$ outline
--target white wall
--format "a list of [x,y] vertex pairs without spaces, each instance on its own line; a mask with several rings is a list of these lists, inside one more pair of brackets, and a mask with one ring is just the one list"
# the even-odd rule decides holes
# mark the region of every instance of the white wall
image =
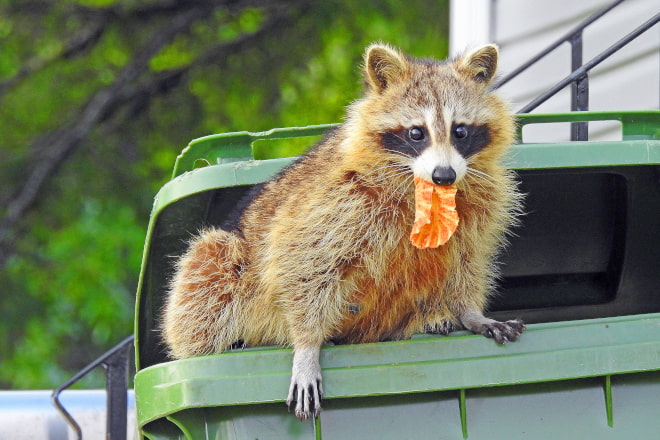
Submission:
[[[551,2],[540,0],[493,0],[494,21],[486,21],[474,12],[475,8],[485,11],[491,8],[491,0],[452,0],[451,28],[461,28],[461,32],[452,30],[450,34],[452,51],[460,51],[463,46],[470,43],[468,34],[482,40],[484,35],[490,35],[501,48],[500,76],[511,71],[567,32],[591,14],[611,3],[613,0],[555,0]],[[656,25],[592,70],[589,76],[590,92],[590,111],[656,109],[660,107],[660,25]],[[587,27],[584,33],[583,62],[588,61],[660,11],[660,0],[627,0]],[[571,72],[570,45],[566,43],[499,90],[512,104],[512,108],[516,111]],[[567,88],[532,112],[538,113],[565,112],[570,111],[570,87]],[[590,124],[590,139],[619,139],[617,124]],[[547,128],[531,134],[529,140],[555,141],[568,139],[568,129]],[[470,26],[487,27],[471,34]]]

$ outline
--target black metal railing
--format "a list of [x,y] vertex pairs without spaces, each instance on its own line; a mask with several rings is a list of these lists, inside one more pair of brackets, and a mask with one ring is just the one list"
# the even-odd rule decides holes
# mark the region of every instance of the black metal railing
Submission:
[[106,438],[110,440],[127,440],[127,409],[128,381],[131,357],[133,350],[134,336],[130,336],[84,368],[52,393],[52,401],[54,405],[75,432],[78,440],[82,440],[82,431],[80,426],[62,404],[59,398],[60,394],[98,367],[103,367],[106,371]]
[[[528,113],[536,108],[570,84],[571,84],[571,111],[589,111],[589,81],[588,72],[603,61],[652,27],[660,21],[660,12],[583,65],[583,33],[586,27],[626,0],[617,0],[590,16],[557,40],[495,84],[494,88],[499,88],[565,43],[569,43],[571,47],[571,63],[572,73],[564,78],[545,92],[520,109],[517,113]],[[571,123],[571,140],[588,140],[588,122]]]

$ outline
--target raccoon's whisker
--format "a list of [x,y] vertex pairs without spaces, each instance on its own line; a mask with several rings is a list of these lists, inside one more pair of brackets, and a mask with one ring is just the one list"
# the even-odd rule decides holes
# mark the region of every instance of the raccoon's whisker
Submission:
[[397,187],[396,192],[400,195],[395,199],[399,202],[405,197],[408,192],[410,187],[414,185],[413,184],[412,180],[406,180],[401,184]]
[[408,159],[412,159],[413,157],[412,155],[404,152],[390,149],[384,149],[384,151],[386,151],[398,156],[403,157]]
[[[374,169],[365,174],[365,176],[369,176],[380,171],[383,171],[370,178],[377,182],[393,181],[392,180],[407,176],[412,176],[412,171],[409,166],[397,163],[393,163]],[[392,191],[392,199],[395,193],[401,197],[398,193],[400,192],[402,187],[407,183],[413,182],[411,178],[406,178],[399,182],[398,182],[396,187]]]
[[390,180],[397,177],[412,174],[411,170],[407,169],[393,170],[389,170],[389,172],[379,176],[379,180]]
[[408,180],[404,182],[402,186],[402,193],[406,193],[408,189],[414,186],[414,184],[412,180]]
[[[400,201],[406,194],[409,186],[413,184],[411,179],[403,179],[397,186],[393,191],[392,194],[392,198],[398,201]],[[398,194],[398,197],[393,197]]]
[[411,142],[405,139],[399,135],[395,133],[392,133],[396,138],[401,140],[403,143],[405,145],[413,150],[418,156],[420,153]]
[[[389,132],[386,134],[389,134],[400,140],[404,145],[414,151],[417,156],[421,153],[416,149],[415,145],[408,140],[393,132]],[[413,156],[402,151],[388,149],[385,150],[399,156],[413,159]],[[380,132],[381,135],[386,133],[385,132]]]
[[365,174],[365,176],[369,176],[380,171],[385,170],[376,176],[380,180],[386,179],[396,175],[412,172],[408,166],[400,164],[393,163],[385,166],[374,169]]
[[[468,166],[468,170],[472,171],[472,172],[492,178],[489,174],[479,169]],[[468,165],[472,165],[471,161],[470,163],[469,161]]]
[[397,170],[388,169],[374,175],[370,176],[372,180],[376,182],[380,182],[388,180],[399,173],[401,172]]
[[467,167],[467,172],[475,177],[491,182],[495,179],[494,178],[488,174],[480,170],[471,167]]
[[481,180],[473,179],[470,185],[467,185],[466,186],[464,190],[467,192],[471,191],[470,186],[471,188],[471,185],[475,186],[471,189],[475,189],[477,187],[481,189],[483,191],[488,191],[488,189],[483,183]]
[[386,185],[391,188],[392,188],[393,192],[396,188],[395,187],[402,185],[402,181],[404,181],[409,180],[404,177],[398,176],[392,176],[382,180],[380,184],[382,185]]
[[393,170],[394,172],[389,175],[392,177],[405,175],[409,175],[408,174],[412,175],[412,171],[410,169],[406,168],[404,169],[397,170]]
[[393,163],[389,165],[385,168],[404,170],[405,168],[406,170],[411,168],[407,165],[406,165],[399,163]]
[[406,175],[400,174],[396,176],[392,176],[389,180],[393,180],[396,178],[400,177],[404,177],[404,178],[399,180],[400,181],[396,182],[397,188],[398,190],[398,187],[404,185],[409,179],[405,178]]
[[371,170],[364,175],[366,176],[370,176],[370,175],[382,170],[388,170],[389,172],[389,169],[393,168],[393,164],[387,164],[389,165],[382,166]]
[[398,171],[396,164],[387,164],[389,165],[382,166],[371,170],[364,174],[363,177],[371,177],[375,174],[379,180],[382,175],[388,175]]
[[378,168],[372,170],[372,172],[386,168],[400,168],[407,167],[407,165],[402,164],[394,162],[393,162],[388,163],[388,164]]
[[488,182],[491,180],[486,177],[473,172],[468,167],[467,174],[468,176],[472,178],[475,183],[479,183]]
[[484,183],[493,183],[494,179],[488,174],[478,170],[468,167],[467,172],[468,176],[472,177],[472,183],[480,188],[485,191],[489,191],[487,187]]
[[404,164],[396,163],[392,163],[385,167],[381,167],[384,168],[388,168],[394,170],[406,170],[411,171],[409,166]]

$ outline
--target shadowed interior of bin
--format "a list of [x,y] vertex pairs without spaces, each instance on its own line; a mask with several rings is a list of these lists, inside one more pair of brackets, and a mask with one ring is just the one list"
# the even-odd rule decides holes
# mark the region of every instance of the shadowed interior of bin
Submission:
[[521,190],[526,194],[525,213],[521,218],[522,226],[513,230],[515,235],[510,239],[512,245],[502,254],[504,277],[501,287],[506,294],[499,297],[491,308],[498,310],[568,306],[605,303],[615,298],[621,275],[625,239],[626,211],[626,181],[624,177],[613,173],[572,171],[560,173],[527,172],[522,175]]
[[[658,267],[660,260],[660,221],[656,215],[660,211],[659,166],[645,165],[561,169],[519,170],[520,188],[526,195],[521,225],[515,228],[509,245],[500,256],[502,275],[497,293],[489,305],[489,315],[499,319],[521,318],[529,323],[594,318],[656,312],[660,311],[660,299],[656,292],[660,279]],[[145,301],[142,306],[144,323],[141,327],[141,363],[143,367],[164,361],[164,351],[155,331],[168,280],[171,275],[173,258],[185,250],[186,242],[195,232],[208,225],[222,226],[237,201],[249,190],[249,185],[216,189],[187,197],[168,206],[159,215],[151,241]]]

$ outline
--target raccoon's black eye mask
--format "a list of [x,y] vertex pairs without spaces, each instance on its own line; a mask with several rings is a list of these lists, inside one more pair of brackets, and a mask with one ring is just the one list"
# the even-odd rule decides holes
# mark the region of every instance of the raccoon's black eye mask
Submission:
[[425,127],[417,126],[409,128],[402,127],[387,131],[381,134],[380,145],[387,151],[400,154],[407,157],[413,158],[419,156],[426,147],[428,140]]
[[490,143],[490,132],[487,125],[470,125],[453,123],[451,130],[451,143],[462,156],[467,158],[479,152]]
[[[421,126],[415,126],[410,128],[398,128],[382,133],[380,143],[383,148],[387,151],[400,154],[407,157],[413,158],[419,156],[424,149],[428,146],[428,138],[426,128]],[[490,143],[490,132],[487,125],[465,124],[453,123],[450,135],[450,141],[453,147],[465,158],[472,156],[480,151]]]

